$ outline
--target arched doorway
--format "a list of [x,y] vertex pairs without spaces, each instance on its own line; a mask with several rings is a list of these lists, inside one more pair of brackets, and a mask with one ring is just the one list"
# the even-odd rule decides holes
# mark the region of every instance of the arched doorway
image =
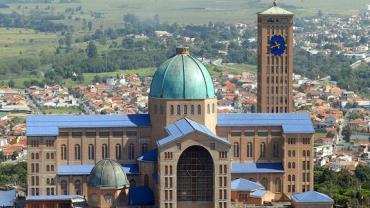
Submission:
[[185,202],[212,202],[214,197],[214,167],[213,160],[208,150],[200,146],[191,146],[184,151],[180,157],[178,161],[177,168],[177,201],[180,203]]

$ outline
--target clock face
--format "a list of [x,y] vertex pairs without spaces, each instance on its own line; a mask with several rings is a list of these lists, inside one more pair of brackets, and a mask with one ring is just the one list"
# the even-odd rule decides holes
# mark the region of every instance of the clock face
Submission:
[[274,35],[270,40],[270,44],[269,42],[270,48],[270,52],[275,56],[280,56],[285,52],[286,48],[286,43],[284,37],[280,35]]

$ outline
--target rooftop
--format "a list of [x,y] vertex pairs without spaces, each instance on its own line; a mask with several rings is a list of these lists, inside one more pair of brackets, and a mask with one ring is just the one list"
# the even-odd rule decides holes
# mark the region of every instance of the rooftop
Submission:
[[266,189],[260,184],[246,179],[240,178],[231,181],[231,190],[234,191],[247,191],[251,192],[257,190],[261,190]]
[[334,202],[332,198],[331,198],[327,195],[319,192],[313,191],[308,191],[310,192],[305,192],[292,195],[291,199],[292,199],[293,202],[298,203],[306,203],[323,204],[333,204]]
[[84,199],[84,197],[79,195],[43,195],[33,196],[29,195],[26,197],[26,201],[56,201],[65,200],[80,199]]
[[274,6],[262,12],[261,12],[257,14],[264,15],[294,15],[294,13],[288,11],[277,6]]
[[[95,165],[84,164],[86,165],[59,165],[57,175],[89,175],[92,170],[94,166]],[[123,170],[127,175],[135,174],[138,174],[139,172],[139,168],[138,164],[125,164],[121,166]]]
[[235,174],[236,173],[284,173],[283,163],[232,163],[231,172],[231,173]]
[[16,189],[11,189],[13,190],[3,191],[0,190],[0,207],[14,206],[14,203],[16,199]]

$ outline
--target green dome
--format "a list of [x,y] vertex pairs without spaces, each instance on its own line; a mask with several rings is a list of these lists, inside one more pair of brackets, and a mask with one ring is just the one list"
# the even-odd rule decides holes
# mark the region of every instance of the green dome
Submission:
[[89,177],[88,182],[88,186],[95,187],[110,189],[121,189],[125,187],[129,187],[129,182],[125,173],[123,170],[122,166],[117,162],[112,160],[100,160],[95,166],[92,170]]
[[215,92],[212,79],[208,71],[200,61],[188,54],[188,48],[177,48],[177,54],[163,63],[155,72],[151,85],[150,92],[150,96],[155,98],[174,99],[202,99],[215,98]]

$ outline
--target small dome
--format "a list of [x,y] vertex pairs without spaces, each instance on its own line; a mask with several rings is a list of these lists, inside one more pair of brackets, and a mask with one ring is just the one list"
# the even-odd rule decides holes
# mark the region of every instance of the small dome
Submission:
[[215,98],[215,93],[212,79],[206,67],[197,59],[189,55],[189,48],[176,48],[176,55],[163,63],[155,72],[151,85],[150,96],[155,98],[174,99],[202,99]]
[[117,189],[128,188],[129,186],[129,182],[127,178],[126,174],[123,170],[122,166],[117,162],[113,160],[100,160],[95,166],[92,170],[90,174],[88,182],[88,186],[95,187],[110,189]]

